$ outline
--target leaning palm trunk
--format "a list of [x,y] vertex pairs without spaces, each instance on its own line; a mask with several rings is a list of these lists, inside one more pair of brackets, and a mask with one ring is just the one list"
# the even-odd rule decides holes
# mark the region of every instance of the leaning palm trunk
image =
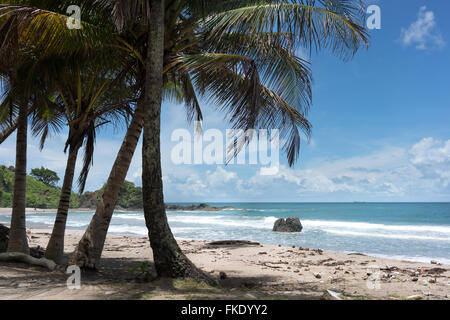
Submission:
[[144,214],[153,254],[156,271],[160,277],[182,278],[188,277],[213,283],[212,279],[195,267],[191,261],[186,257],[179,247],[169,227],[164,204],[161,162],[160,137],[160,123],[162,96],[163,74],[164,34],[164,0],[152,0],[150,10],[150,26],[148,43],[152,44],[148,49],[146,61],[145,104],[143,143],[143,174],[142,172]]
[[4,142],[16,129],[18,124],[18,120],[20,120],[17,118],[10,124],[1,132],[0,133],[0,144]]
[[143,106],[141,102],[138,102],[138,106],[133,117],[128,129],[121,147],[111,171],[103,194],[97,206],[96,211],[89,225],[82,238],[79,242],[70,260],[70,264],[79,266],[85,268],[95,269],[99,263],[107,233],[121,187],[125,179],[142,131],[143,113]]
[[[14,121],[7,126],[1,133],[0,131],[0,144],[2,144],[17,128],[19,120],[18,116]],[[27,112],[27,116],[28,116],[32,113],[32,109],[30,108],[31,109]]]
[[8,252],[17,252],[29,254],[29,250],[28,241],[26,233],[25,213],[26,209],[26,175],[27,153],[27,134],[28,120],[27,105],[25,104],[20,106],[19,110],[17,132],[16,153],[15,176],[14,184],[13,205],[10,230],[10,236],[8,246]]
[[75,146],[70,146],[69,153],[65,173],[64,179],[59,202],[58,208],[52,233],[46,249],[45,257],[54,261],[58,264],[62,264],[64,249],[64,237],[68,212],[70,205],[70,200],[72,191],[72,187],[78,151],[80,147],[79,145]]

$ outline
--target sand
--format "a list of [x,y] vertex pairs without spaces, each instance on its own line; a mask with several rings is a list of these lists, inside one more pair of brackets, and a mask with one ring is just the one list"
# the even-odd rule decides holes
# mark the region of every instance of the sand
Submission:
[[[112,235],[108,235],[99,271],[83,273],[80,290],[71,290],[66,287],[67,276],[62,270],[50,272],[39,267],[30,267],[20,263],[0,263],[0,299],[325,299],[330,299],[327,289],[337,293],[340,299],[450,299],[450,266],[437,264],[402,261],[365,256],[357,253],[351,254],[333,252],[316,249],[267,245],[211,245],[206,241],[179,240],[180,246],[191,260],[203,270],[219,278],[221,273],[226,273],[226,279],[220,280],[220,287],[211,287],[190,281],[164,279],[143,283],[140,274],[140,267],[148,263],[148,270],[152,270],[152,252],[147,239]],[[45,247],[50,235],[51,229],[29,229],[28,234],[31,246]],[[83,232],[70,230],[66,234],[65,252],[72,252]]]

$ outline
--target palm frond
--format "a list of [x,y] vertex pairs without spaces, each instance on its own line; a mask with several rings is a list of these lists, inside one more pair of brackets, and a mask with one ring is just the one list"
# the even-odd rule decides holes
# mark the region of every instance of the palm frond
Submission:
[[222,12],[209,16],[205,24],[205,31],[217,38],[227,34],[234,33],[242,34],[255,33],[295,34],[294,45],[317,50],[327,48],[337,55],[345,59],[355,54],[362,44],[368,45],[368,34],[363,26],[364,17],[360,6],[355,4],[355,1],[341,0],[293,0],[289,1],[247,1],[248,5],[239,6],[233,9]]

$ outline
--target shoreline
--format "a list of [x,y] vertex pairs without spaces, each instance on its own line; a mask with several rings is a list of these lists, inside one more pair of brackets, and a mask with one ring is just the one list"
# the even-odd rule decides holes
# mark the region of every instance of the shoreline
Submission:
[[[327,289],[337,292],[347,299],[450,299],[450,265],[411,262],[363,255],[356,253],[343,253],[317,249],[258,244],[215,245],[208,241],[176,239],[180,246],[192,262],[202,270],[219,278],[222,272],[226,274],[226,279],[220,281],[222,289],[217,293],[224,294],[227,299],[239,297],[244,299],[263,298],[321,299]],[[159,283],[141,284],[130,271],[148,262],[151,269],[153,266],[151,248],[147,237],[133,237],[108,234],[98,274],[91,285],[88,279],[82,290],[69,290],[64,288],[66,276],[62,271],[49,272],[37,267],[33,268],[22,264],[0,263],[0,299],[108,299],[104,292],[116,291],[124,299],[129,299],[128,293],[139,291],[144,295],[150,285],[163,293],[151,297],[159,300],[174,295],[173,299],[186,299],[198,294],[197,290],[191,289],[180,292],[163,286]],[[46,228],[28,228],[27,232],[31,246],[46,247],[51,231]],[[65,250],[67,259],[84,233],[79,230],[67,230],[65,241]],[[56,288],[50,283],[36,281],[40,276],[53,277],[61,280],[61,285]],[[214,299],[214,295],[207,297]]]
[[[32,208],[26,208],[26,214],[33,214],[44,213],[42,214],[49,213],[55,213],[57,212],[57,208],[48,209]],[[95,212],[95,207],[94,209],[90,208],[77,208],[75,209],[69,209],[69,212]],[[0,208],[0,214],[3,215],[7,215],[12,213],[12,208]]]
[[[436,257],[414,257],[399,255],[395,255],[391,256],[386,254],[379,253],[381,254],[361,251],[351,251],[345,250],[339,251],[323,249],[323,251],[339,254],[355,254],[369,257],[392,260],[401,262],[422,263],[428,264],[432,261],[436,262],[437,265],[450,265],[448,258]],[[140,239],[145,236],[138,234],[130,232],[108,232],[108,235],[122,237]],[[28,226],[26,230],[45,230],[51,232],[54,226],[44,225],[37,225],[35,226]],[[183,238],[175,237],[178,242],[183,241],[215,241],[218,239],[212,240],[199,239]],[[66,231],[80,232],[84,233],[86,229],[81,229],[66,227]],[[80,212],[92,212],[92,209],[85,208],[85,210]],[[263,245],[272,245],[276,246],[276,244],[270,243],[260,243]],[[10,227],[10,223],[3,223],[4,226]],[[44,212],[47,213],[56,213],[56,211]],[[116,212],[128,212],[119,210]],[[0,214],[2,214],[1,208],[0,209]],[[322,250],[321,248],[317,248],[318,250]],[[314,250],[316,249],[308,248]],[[129,211],[134,212],[136,211]]]

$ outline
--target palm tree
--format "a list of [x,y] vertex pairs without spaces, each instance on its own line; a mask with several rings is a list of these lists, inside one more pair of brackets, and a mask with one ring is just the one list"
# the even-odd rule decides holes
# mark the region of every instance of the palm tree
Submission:
[[[203,57],[221,56],[223,60],[226,55],[222,54],[218,55],[216,51],[223,52],[223,48],[214,47],[214,42],[198,44],[202,37],[202,33],[198,33],[200,18],[188,18],[182,15],[184,3],[174,1],[166,9],[167,16],[165,28],[166,32],[166,39],[170,39],[165,42],[164,83],[164,97],[168,99],[174,98],[183,103],[187,107],[188,119],[191,120],[195,117],[199,122],[202,118],[200,107],[189,72],[198,73],[197,66],[194,62],[200,58],[199,54],[203,52]],[[142,113],[143,105],[141,101],[119,152],[107,183],[106,188],[88,228],[79,243],[71,259],[71,264],[76,264],[83,267],[94,268],[98,265],[109,225],[114,209],[120,188],[124,180],[142,129]],[[290,53],[286,54],[281,46],[276,47],[272,50],[267,50],[267,45],[264,53],[265,59],[271,59],[275,65],[295,83],[301,76],[305,85],[306,91],[298,90],[305,95],[307,101],[310,94],[308,90],[310,81],[309,70],[303,66],[300,60],[295,60]],[[309,124],[299,112],[293,109],[286,103],[276,103],[273,97],[277,97],[269,89],[265,88],[261,95],[266,97],[265,101],[271,101],[274,106],[279,105],[278,109],[288,116],[290,113],[290,120],[285,121],[300,124],[307,133],[309,129]],[[242,81],[239,86],[231,88],[222,94],[226,96],[234,96],[236,101],[246,101],[248,92],[247,81]],[[145,46],[138,48],[135,43],[127,43],[125,48],[133,48],[130,52],[135,54],[137,61],[136,66],[137,70],[136,75],[145,74],[142,56],[145,56]],[[257,40],[250,37],[246,41],[248,46],[253,50],[261,46]],[[144,38],[146,34],[145,30],[138,29],[131,32],[139,38]],[[223,88],[216,90],[217,94],[226,89],[226,84],[231,82],[225,78],[221,78]],[[198,80],[197,89],[204,92],[210,90],[201,85],[202,81]],[[134,40],[122,33],[122,42]],[[205,53],[199,49],[206,46],[209,51]],[[247,105],[241,105],[244,109],[248,110]],[[142,78],[136,82],[142,84]],[[208,79],[202,83],[208,83]]]
[[[93,154],[96,135],[98,128],[112,121],[117,121],[128,116],[131,112],[130,101],[131,95],[121,73],[116,74],[112,73],[110,66],[102,70],[98,67],[99,63],[94,62],[92,66],[88,65],[72,69],[73,62],[68,64],[68,70],[60,69],[55,77],[56,86],[51,105],[53,113],[49,120],[54,122],[56,117],[63,117],[67,122],[69,133],[65,148],[65,152],[69,149],[67,162],[60,199],[52,234],[46,249],[46,258],[51,259],[58,263],[62,263],[64,244],[64,236],[67,218],[78,151],[84,144],[84,162],[78,182],[80,195],[83,192],[89,169],[93,159]],[[35,125],[35,134],[42,134],[43,141],[47,137],[48,127],[48,121],[38,120]]]
[[[110,38],[112,34],[107,25],[95,26],[91,21],[98,22],[105,21],[104,17],[100,17],[101,11],[95,11],[85,1],[0,1],[0,29],[1,47],[0,74],[3,80],[8,75],[11,89],[19,85],[24,86],[24,81],[12,81],[17,72],[16,68],[17,62],[7,57],[22,57],[14,52],[21,53],[30,61],[54,57],[61,57],[70,58],[77,54],[82,54],[87,58],[101,58],[100,54],[107,54],[96,49],[98,44]],[[11,223],[10,251],[28,252],[25,225],[26,140],[27,124],[28,115],[32,112],[37,113],[42,106],[35,103],[30,107],[28,101],[44,97],[38,92],[43,88],[38,88],[35,82],[29,79],[39,79],[39,75],[30,73],[25,69],[28,96],[24,97],[22,103],[18,104],[15,98],[16,94],[8,94],[9,99],[3,99],[2,107],[8,104],[19,108],[9,107],[9,114],[11,119],[14,112],[19,113],[16,118],[17,128],[15,193],[13,203],[13,211]],[[81,30],[69,30],[66,26],[67,17],[65,13],[67,7],[72,4],[80,4],[89,14]],[[66,189],[71,188],[70,167],[69,165],[60,204],[60,212],[63,212],[66,205],[66,199],[69,194]],[[79,148],[78,143],[73,143],[78,139],[72,139],[70,145],[69,163],[75,163],[74,155]],[[59,227],[54,230],[62,231],[65,219],[57,219]],[[13,122],[2,135],[6,137],[14,128]],[[42,131],[44,141],[48,132],[48,128]],[[55,232],[59,239],[61,232]],[[69,133],[74,133],[73,127]],[[96,136],[91,136],[89,142]],[[32,5],[39,4],[39,8]],[[44,105],[48,102],[44,98]],[[51,243],[59,243],[52,240]],[[49,254],[54,250],[50,249]],[[27,67],[38,65],[34,64]]]
[[[176,21],[170,14],[183,12],[188,2],[170,1],[166,8],[166,39],[164,56],[165,88],[169,85],[165,80],[177,78],[187,79],[182,87],[186,92],[192,92],[191,98],[186,101],[191,110],[197,108],[195,94],[189,73],[193,73],[197,89],[202,93],[210,93],[218,104],[233,110],[231,118],[236,120],[235,126],[249,128],[259,125],[264,128],[271,127],[283,127],[285,135],[290,137],[285,147],[291,165],[298,154],[300,137],[297,126],[309,133],[309,124],[303,115],[307,110],[299,110],[290,106],[308,106],[310,98],[310,81],[309,70],[303,61],[293,55],[294,47],[287,44],[295,42],[294,36],[287,32],[274,33],[261,32],[250,34],[229,32],[215,33],[215,37],[207,36],[202,45],[196,45],[200,38],[193,34],[185,35],[184,39],[176,38],[180,31],[182,23],[178,23],[177,28],[168,28],[168,21]],[[102,199],[89,226],[72,257],[72,263],[87,267],[95,267],[100,257],[107,231],[119,190]],[[193,272],[199,275],[198,271],[185,257],[174,241],[163,213],[161,195],[156,195],[157,209],[160,216],[152,215],[159,225],[151,222],[151,215],[145,215],[149,228],[154,224],[155,228],[152,244],[157,247],[159,242],[168,243],[170,248],[161,248],[155,252],[168,252],[169,257],[155,256],[158,271],[163,275],[165,270],[172,276]],[[251,90],[258,81],[256,64],[268,74],[275,75],[268,80],[269,84],[279,83],[278,91],[283,88],[280,96],[259,83],[259,90]],[[110,181],[123,182],[131,157],[122,162],[118,156],[107,185],[113,187]],[[178,273],[166,268],[171,262],[165,264],[164,260],[173,261],[177,259],[187,268]],[[365,42],[365,34],[363,29],[351,21],[346,20],[343,24],[348,24]],[[192,24],[185,30],[197,30],[192,26],[199,22],[198,17],[193,19],[182,16],[181,21]],[[345,45],[350,51],[359,45],[356,35],[352,46],[348,40]],[[140,129],[136,126],[137,130],[133,130],[134,136],[132,150],[136,146]],[[176,44],[181,44],[186,48],[196,47],[195,50],[173,50]],[[241,67],[250,71],[244,76],[232,71]],[[259,118],[254,107],[258,102],[263,106]],[[156,185],[153,179],[150,184],[158,186],[159,174],[155,165]],[[125,138],[121,151],[130,146]],[[158,123],[158,113],[149,116]],[[116,168],[121,166],[120,174],[116,174]],[[163,261],[162,266],[158,268],[158,261]],[[224,13],[231,9],[223,7]],[[204,32],[203,36],[208,35],[209,30]],[[154,137],[158,140],[158,131]],[[200,110],[196,113],[201,116]]]
[[[25,222],[26,198],[26,178],[27,148],[28,112],[29,107],[27,93],[16,89],[23,85],[24,77],[22,66],[22,53],[19,48],[19,28],[17,22],[13,20],[6,23],[0,23],[0,37],[3,45],[0,54],[0,79],[2,83],[1,87],[6,89],[3,95],[1,103],[1,109],[4,110],[6,106],[10,111],[10,115],[17,110],[17,120],[16,155],[13,200],[13,210],[12,208],[10,239],[8,245],[8,252],[19,252],[28,254],[29,250]],[[8,29],[8,37],[5,36],[5,29]]]
[[[208,1],[166,0],[167,7],[162,0],[149,0],[132,2],[116,1],[112,6],[116,25],[125,30],[131,25],[139,24],[149,33],[145,43],[151,50],[142,55],[145,83],[141,91],[144,117],[143,172],[145,215],[157,270],[160,275],[173,276],[202,276],[180,250],[168,226],[163,202],[159,142],[159,119],[162,96],[161,87],[166,81],[162,71],[178,75],[174,79],[185,79],[186,88],[195,93],[193,86],[201,93],[217,97],[213,100],[221,105],[229,114],[234,126],[242,129],[262,127],[268,128],[280,125],[288,138],[285,147],[290,165],[298,155],[300,140],[299,129],[310,129],[305,117],[310,96],[309,72],[303,60],[293,58],[296,48],[302,46],[313,49],[330,48],[334,53],[347,58],[356,52],[361,44],[366,42],[366,33],[361,24],[361,5],[359,0],[350,1],[346,0],[291,1],[227,0],[213,3]],[[202,33],[197,39],[194,35],[194,42],[199,41],[199,45],[189,44],[182,50],[172,50],[181,54],[173,56],[163,54],[165,46],[164,39],[164,24],[172,17],[178,19],[181,12],[183,21],[196,20],[203,14],[201,27],[194,24],[191,30]],[[122,171],[116,175],[112,170],[109,182],[124,180],[130,157],[117,158],[114,168],[123,160]],[[112,213],[116,197],[112,187],[106,210]],[[95,230],[89,226],[90,233],[78,247],[89,244],[90,237]],[[275,70],[284,65],[290,72],[285,73]],[[271,50],[272,46],[284,49],[281,54]],[[106,7],[111,6],[110,1],[97,1]],[[137,111],[135,115],[137,130],[143,119],[136,119]],[[285,64],[272,64],[277,58]],[[195,106],[196,99],[192,98],[190,107]],[[121,151],[126,149],[125,139]],[[135,144],[137,138],[129,140]],[[139,130],[133,131],[137,136]],[[134,150],[135,146],[127,146]]]
[[[220,43],[226,37],[253,35],[266,35],[276,43],[286,43],[291,40],[291,46],[300,45],[319,48],[323,46],[331,47],[334,52],[348,57],[348,53],[353,54],[366,39],[365,31],[357,22],[362,22],[361,7],[353,1],[316,1],[300,1],[224,1],[225,10],[218,10],[205,21],[206,36]],[[154,257],[156,270],[160,276],[204,278],[181,251],[172,234],[168,224],[164,204],[160,148],[160,118],[162,97],[164,42],[164,0],[150,1],[150,11],[149,42],[153,44],[146,57],[146,68],[147,72],[145,94],[146,111],[144,120],[142,177],[143,185],[144,214]],[[224,58],[220,55],[207,62],[194,58],[193,64],[197,66],[196,80],[205,88],[217,93],[225,86],[216,78],[224,76],[218,71],[225,71],[225,78],[233,83],[224,87],[237,88],[245,79],[249,80],[247,100],[242,103],[235,104],[234,96],[227,97],[222,90],[218,98],[231,107],[228,111],[240,128],[256,128],[259,123],[270,123],[273,113],[259,96],[263,88],[259,80],[266,79],[268,83],[275,84],[276,76],[272,76],[274,70],[268,65],[264,68],[258,70],[256,61],[252,60],[248,62],[238,57],[241,68],[237,68],[236,57],[230,56]],[[298,134],[291,130],[289,134],[290,138],[286,147],[289,164],[293,164],[298,154],[300,141]],[[277,96],[289,95],[291,85],[282,82],[276,89],[281,92]],[[210,84],[203,82],[208,78]],[[243,104],[251,108],[242,108]],[[259,70],[261,77],[257,75]]]

